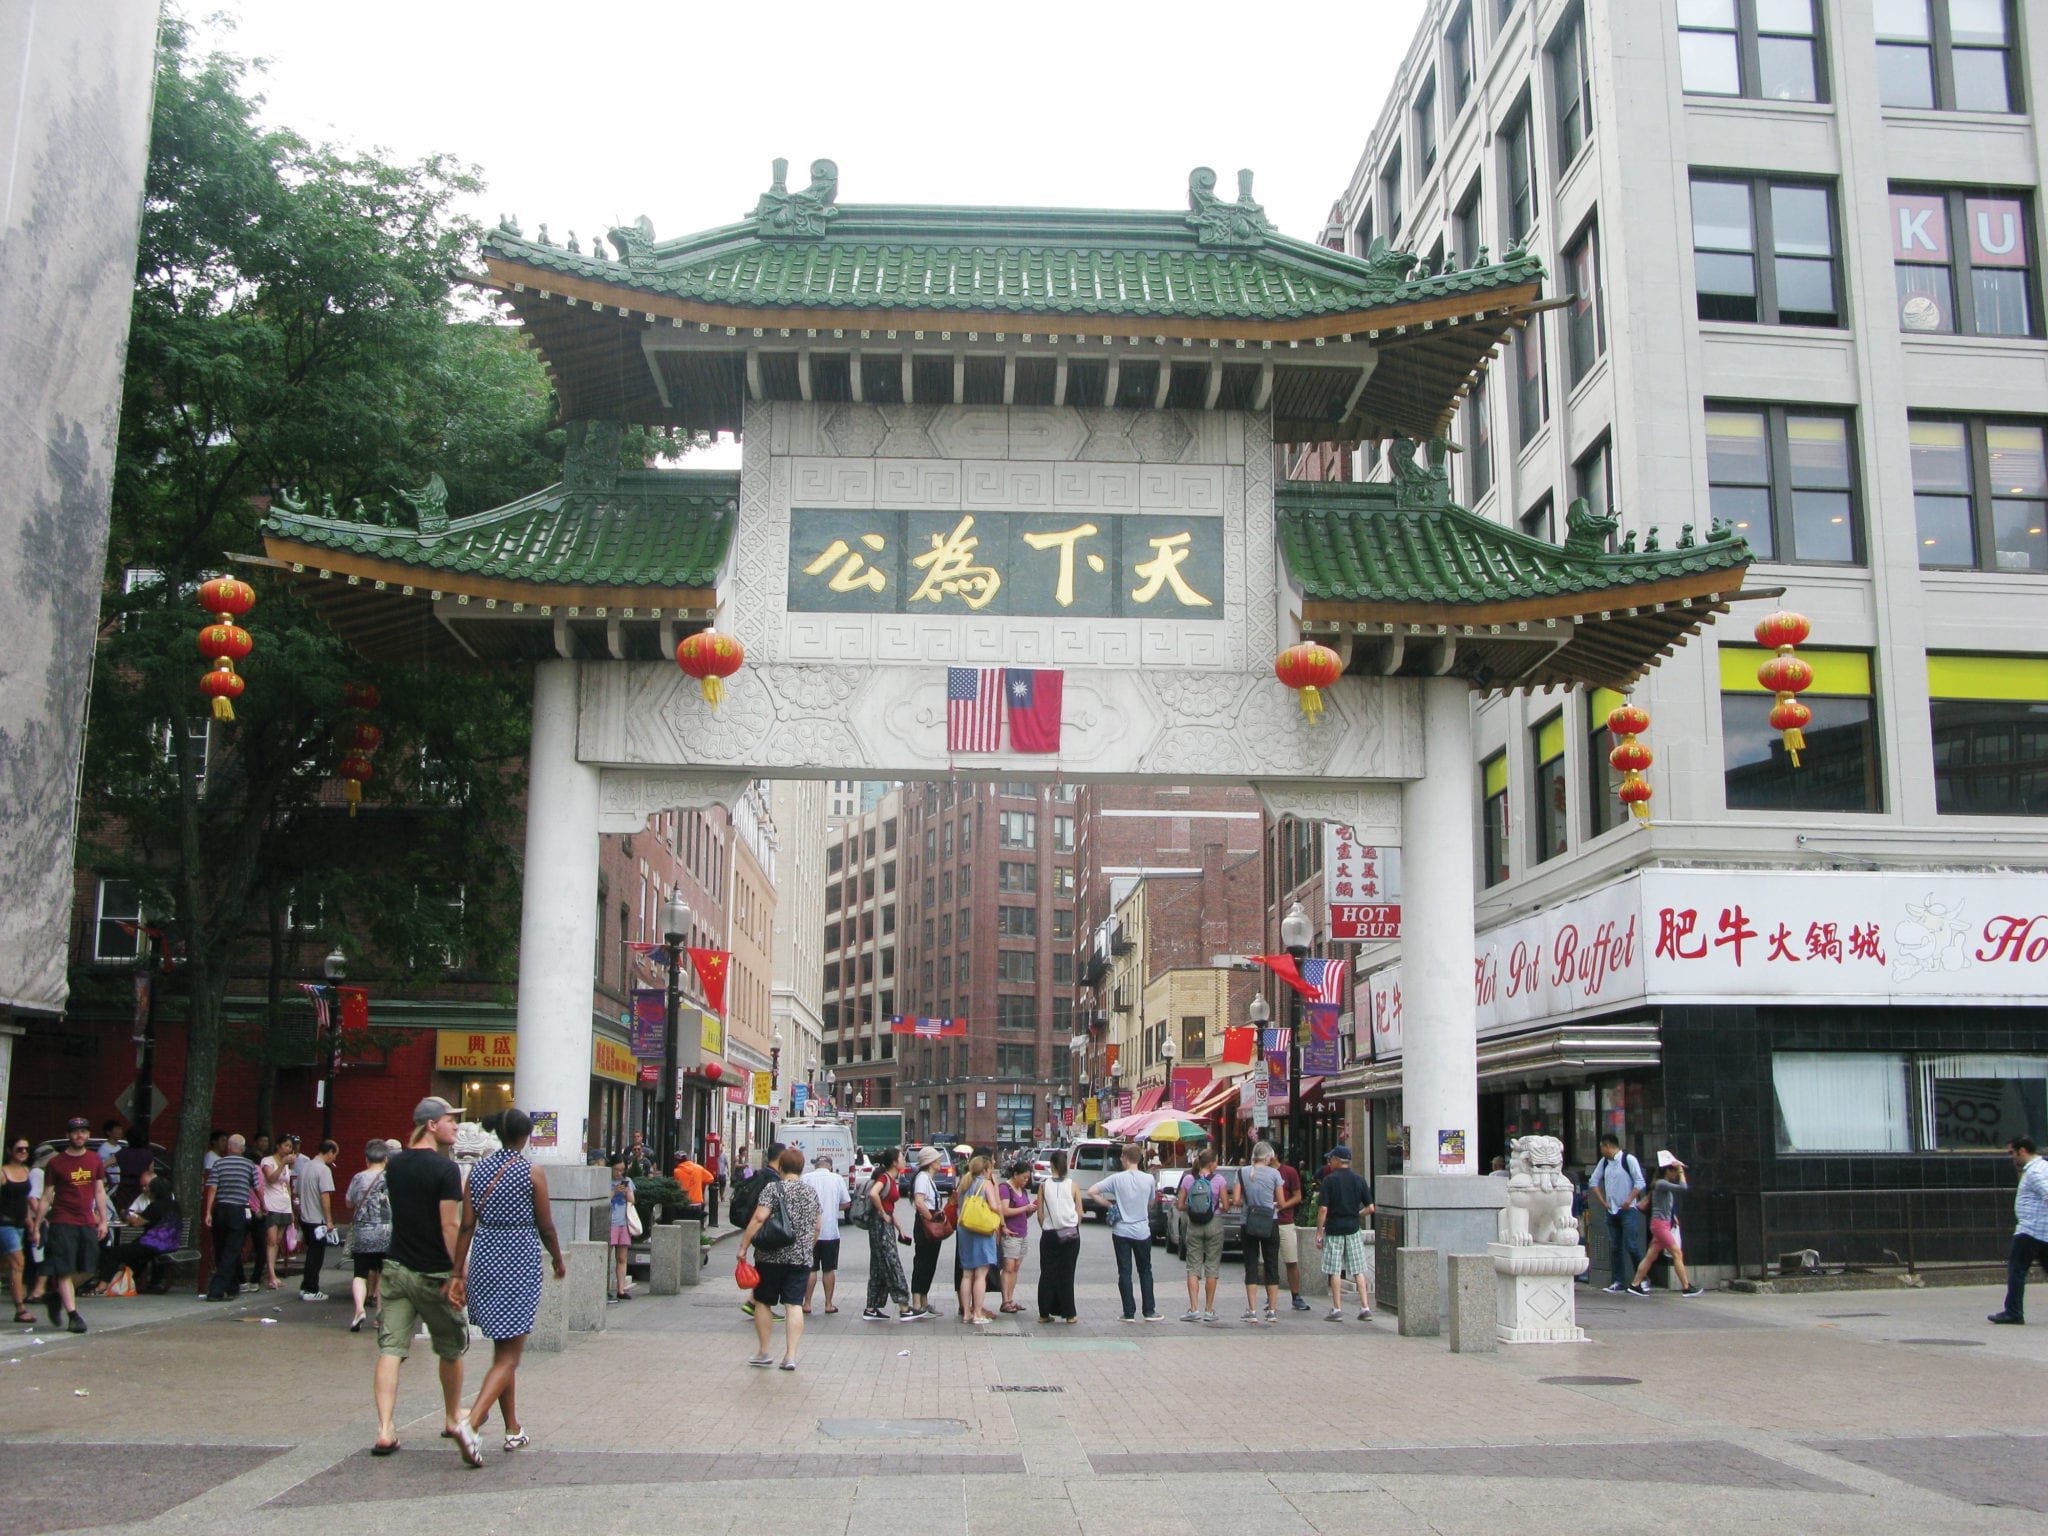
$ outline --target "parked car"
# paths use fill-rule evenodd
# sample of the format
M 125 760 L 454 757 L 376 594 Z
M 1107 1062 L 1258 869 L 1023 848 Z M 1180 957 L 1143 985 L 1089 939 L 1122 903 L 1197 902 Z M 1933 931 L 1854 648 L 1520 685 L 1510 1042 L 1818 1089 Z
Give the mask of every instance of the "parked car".
M 1185 1258 L 1186 1216 L 1176 1206 L 1180 1177 L 1186 1170 L 1173 1168 L 1172 1188 L 1165 1200 L 1166 1229 L 1165 1243 L 1178 1256 Z M 1234 1204 L 1218 1214 L 1217 1219 L 1223 1223 L 1223 1241 L 1226 1252 L 1241 1252 L 1244 1214 L 1242 1204 Z M 1243 1170 L 1240 1166 L 1219 1166 L 1216 1171 L 1223 1179 L 1227 1193 L 1234 1199 L 1238 1196 L 1238 1179 Z
M 950 1196 L 957 1185 L 958 1175 L 954 1157 L 949 1148 L 942 1147 L 942 1161 L 931 1170 L 935 1187 L 942 1200 Z M 915 1171 L 917 1167 L 917 1158 L 923 1147 L 923 1143 L 913 1143 L 906 1147 L 902 1166 L 908 1170 Z
M 1169 1213 L 1177 1195 L 1180 1179 L 1185 1170 L 1175 1167 L 1164 1167 L 1154 1170 L 1155 1190 L 1149 1206 L 1151 1241 L 1155 1244 L 1167 1241 L 1169 1230 Z
M 1076 1141 L 1071 1148 L 1070 1174 L 1083 1194 L 1120 1168 L 1119 1152 L 1120 1142 L 1109 1138 L 1084 1138 Z M 1100 1219 L 1105 1216 L 1101 1207 L 1086 1204 L 1083 1209 L 1084 1217 L 1091 1214 Z
M 1051 1174 L 1051 1156 L 1055 1149 L 1048 1147 L 1041 1147 L 1033 1150 L 1029 1155 L 1031 1166 L 1031 1186 L 1035 1191 Z

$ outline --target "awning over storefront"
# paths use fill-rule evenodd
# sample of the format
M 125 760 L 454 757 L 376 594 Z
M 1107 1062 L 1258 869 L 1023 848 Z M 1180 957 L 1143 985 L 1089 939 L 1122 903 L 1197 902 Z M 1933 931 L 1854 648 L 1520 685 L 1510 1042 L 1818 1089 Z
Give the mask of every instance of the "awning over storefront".
M 1132 1108 L 1132 1114 L 1142 1114 L 1159 1107 L 1164 1099 L 1166 1091 L 1165 1085 L 1155 1085 L 1141 1090 Z
M 1241 1078 L 1235 1078 L 1209 1085 L 1207 1089 L 1185 1112 L 1189 1118 L 1206 1120 L 1219 1118 L 1227 1114 L 1238 1099 Z
M 1523 1034 L 1481 1041 L 1477 1052 L 1481 1086 L 1496 1089 L 1532 1081 L 1659 1065 L 1661 1057 L 1657 1021 L 1637 1018 L 1617 1021 L 1567 1023 Z M 1398 1059 L 1383 1063 L 1360 1063 L 1329 1081 L 1332 1095 L 1372 1097 L 1400 1091 L 1402 1062 Z

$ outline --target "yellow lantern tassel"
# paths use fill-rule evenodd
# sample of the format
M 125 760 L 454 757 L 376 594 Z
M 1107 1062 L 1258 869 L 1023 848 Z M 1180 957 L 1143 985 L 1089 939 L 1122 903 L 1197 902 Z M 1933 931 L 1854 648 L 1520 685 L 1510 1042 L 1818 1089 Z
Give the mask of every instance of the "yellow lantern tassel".
M 346 779 L 344 783 L 344 795 L 347 806 L 347 813 L 350 818 L 354 818 L 362 798 L 361 784 L 353 779 Z
M 1791 763 L 1795 768 L 1800 766 L 1800 752 L 1805 749 L 1806 743 L 1800 728 L 1794 726 L 1783 733 L 1783 738 Z
M 226 722 L 233 722 L 235 718 L 231 702 L 226 696 L 215 696 L 212 701 L 212 714 L 214 719 Z
M 702 679 L 700 684 L 702 696 L 714 711 L 721 705 L 724 694 L 722 681 L 718 676 L 708 675 Z
M 1300 691 L 1300 700 L 1302 709 L 1310 724 L 1317 724 L 1324 707 L 1319 690 L 1313 685 L 1306 685 Z

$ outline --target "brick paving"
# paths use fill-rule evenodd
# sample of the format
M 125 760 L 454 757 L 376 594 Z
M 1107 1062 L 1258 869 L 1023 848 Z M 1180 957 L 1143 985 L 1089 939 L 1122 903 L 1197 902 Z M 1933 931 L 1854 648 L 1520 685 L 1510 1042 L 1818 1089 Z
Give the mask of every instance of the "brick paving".
M 1120 1324 L 1106 1244 L 1092 1228 L 1081 1279 L 1082 1325 L 1041 1328 L 1029 1312 L 994 1329 L 861 1322 L 859 1260 L 843 1275 L 841 1314 L 811 1321 L 797 1374 L 748 1369 L 752 1341 L 722 1252 L 702 1289 L 609 1309 L 606 1331 L 526 1362 L 519 1397 L 534 1447 L 468 1471 L 436 1436 L 440 1404 L 424 1351 L 402 1377 L 399 1457 L 368 1459 L 371 1337 L 346 1334 L 346 1309 L 261 1296 L 229 1308 L 92 1302 L 85 1338 L 0 1330 L 0 1533 L 104 1528 L 155 1535 L 312 1520 L 323 1536 L 385 1536 L 400 1526 L 752 1533 L 785 1525 L 811 1536 L 1206 1536 L 1233 1527 L 1271 1536 L 1430 1531 L 1582 1532 L 1656 1520 L 1701 1531 L 2033 1531 L 2048 1508 L 2042 1439 L 2009 1435 L 2048 1366 L 2048 1329 L 1988 1329 L 1995 1293 L 1980 1289 L 1883 1292 L 1859 1309 L 1834 1296 L 1585 1301 L 1591 1343 L 1453 1357 L 1439 1340 L 1399 1339 L 1389 1318 L 1367 1324 L 1289 1313 L 1271 1330 L 1229 1322 Z M 944 1422 L 942 1438 L 910 1438 L 887 1421 Z M 1179 1267 L 1160 1254 L 1161 1303 L 1173 1297 Z M 468 1362 L 472 1391 L 488 1356 L 481 1345 Z M 1945 1337 L 1979 1344 L 1967 1349 L 1910 1342 Z

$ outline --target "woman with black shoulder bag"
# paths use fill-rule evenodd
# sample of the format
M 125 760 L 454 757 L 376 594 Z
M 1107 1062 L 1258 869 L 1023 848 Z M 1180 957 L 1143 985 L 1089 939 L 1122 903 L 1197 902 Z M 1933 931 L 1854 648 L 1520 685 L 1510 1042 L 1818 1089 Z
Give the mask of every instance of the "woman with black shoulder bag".
M 1075 1275 L 1081 1248 L 1080 1196 L 1078 1186 L 1068 1173 L 1068 1152 L 1056 1149 L 1050 1157 L 1051 1171 L 1039 1190 L 1040 1253 L 1041 1277 L 1037 1288 L 1039 1319 L 1042 1323 L 1059 1319 L 1070 1325 L 1078 1322 L 1075 1288 Z

